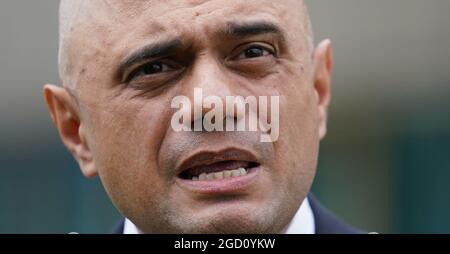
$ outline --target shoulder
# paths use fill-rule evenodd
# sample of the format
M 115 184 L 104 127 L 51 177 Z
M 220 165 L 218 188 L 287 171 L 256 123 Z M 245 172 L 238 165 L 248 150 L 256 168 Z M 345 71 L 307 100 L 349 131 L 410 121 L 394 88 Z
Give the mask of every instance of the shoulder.
M 314 215 L 316 234 L 363 234 L 368 233 L 356 228 L 343 221 L 334 214 L 327 209 L 311 194 L 308 197 L 309 202 Z
M 119 220 L 114 227 L 112 231 L 112 234 L 123 234 L 124 230 L 125 219 L 123 218 Z

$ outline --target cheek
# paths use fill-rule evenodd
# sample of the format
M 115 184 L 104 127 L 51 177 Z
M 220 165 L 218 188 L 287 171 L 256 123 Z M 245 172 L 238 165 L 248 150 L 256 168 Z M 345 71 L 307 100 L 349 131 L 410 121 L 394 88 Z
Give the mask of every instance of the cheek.
M 318 112 L 311 99 L 305 98 L 307 97 L 304 93 L 303 95 L 289 98 L 284 111 L 284 118 L 281 123 L 285 123 L 281 129 L 285 132 L 285 140 L 287 147 L 287 154 L 293 159 L 289 160 L 301 165 L 292 165 L 305 170 L 310 170 L 311 166 L 315 165 L 317 158 L 319 142 L 318 129 L 319 128 L 318 121 Z M 304 101 L 300 103 L 299 98 Z M 312 93 L 308 93 L 309 96 L 312 96 Z
M 119 209 L 128 212 L 135 210 L 134 204 L 142 204 L 142 200 L 150 206 L 158 200 L 158 195 L 164 192 L 165 186 L 160 174 L 157 159 L 160 144 L 165 132 L 165 113 L 163 103 L 152 103 L 148 102 L 140 105 L 122 103 L 121 107 L 110 107 L 116 110 L 105 111 L 94 114 L 93 130 L 95 146 L 93 150 L 96 166 L 103 184 L 110 197 Z
M 288 185 L 300 188 L 304 191 L 310 188 L 317 164 L 319 142 L 318 131 L 318 114 L 313 95 L 312 85 L 305 83 L 286 82 L 284 87 L 281 91 L 280 104 L 280 135 L 278 141 L 274 144 L 277 152 L 277 156 L 279 159 L 278 164 L 282 166 L 287 173 L 285 175 L 285 180 Z

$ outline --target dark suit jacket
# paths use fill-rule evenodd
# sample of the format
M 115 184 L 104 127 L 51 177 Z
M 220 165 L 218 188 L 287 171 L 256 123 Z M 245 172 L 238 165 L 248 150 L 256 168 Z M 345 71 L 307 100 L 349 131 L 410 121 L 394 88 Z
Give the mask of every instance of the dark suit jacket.
M 355 228 L 346 223 L 341 220 L 335 215 L 325 208 L 313 195 L 309 195 L 308 197 L 315 221 L 315 228 L 316 234 L 362 234 L 366 232 Z M 115 234 L 122 234 L 124 227 L 124 219 L 122 219 L 115 228 L 113 232 Z

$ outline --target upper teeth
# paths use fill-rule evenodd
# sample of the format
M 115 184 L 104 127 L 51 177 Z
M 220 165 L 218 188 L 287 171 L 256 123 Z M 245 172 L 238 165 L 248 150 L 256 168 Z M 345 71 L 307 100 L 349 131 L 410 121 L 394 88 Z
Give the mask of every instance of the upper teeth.
M 236 177 L 242 176 L 247 174 L 247 170 L 244 168 L 237 168 L 239 169 L 231 170 L 226 170 L 218 172 L 208 173 L 203 173 L 198 176 L 195 176 L 191 179 L 194 181 L 199 181 L 199 180 L 203 181 L 208 180 L 214 180 L 227 178 Z

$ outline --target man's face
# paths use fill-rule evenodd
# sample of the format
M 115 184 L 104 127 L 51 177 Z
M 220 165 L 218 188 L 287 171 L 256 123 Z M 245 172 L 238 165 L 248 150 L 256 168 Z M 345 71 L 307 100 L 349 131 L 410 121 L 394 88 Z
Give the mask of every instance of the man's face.
M 303 1 L 227 0 L 203 1 L 109 1 L 86 1 L 78 17 L 69 49 L 71 82 L 76 83 L 74 92 L 79 110 L 80 134 L 93 158 L 93 162 L 109 196 L 118 209 L 144 232 L 169 233 L 173 232 L 208 233 L 277 233 L 284 229 L 309 191 L 314 176 L 318 156 L 320 115 L 318 95 L 314 85 L 314 63 L 303 12 Z M 170 103 L 175 96 L 183 95 L 193 99 L 194 88 L 203 88 L 203 96 L 216 95 L 225 100 L 225 96 L 279 96 L 279 139 L 272 143 L 261 143 L 259 132 L 176 132 L 170 127 L 173 110 Z M 245 176 L 214 181 L 193 181 L 192 177 L 208 167 L 228 169 L 243 167 L 249 171 Z

